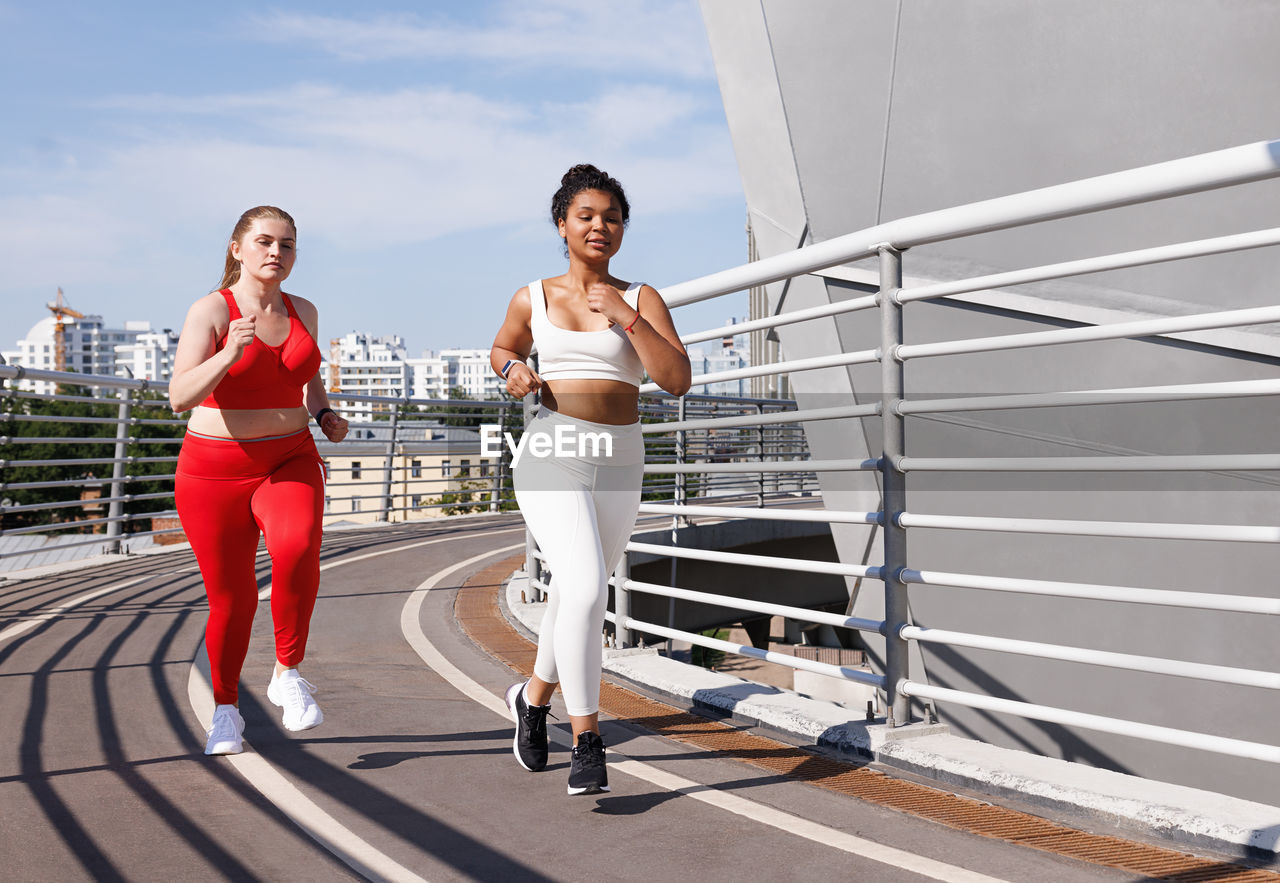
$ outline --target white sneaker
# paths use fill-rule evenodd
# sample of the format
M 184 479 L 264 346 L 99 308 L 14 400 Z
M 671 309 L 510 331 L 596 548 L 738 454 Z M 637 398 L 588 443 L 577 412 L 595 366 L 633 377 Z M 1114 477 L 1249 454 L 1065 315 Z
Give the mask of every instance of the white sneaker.
M 244 721 L 236 706 L 228 704 L 216 705 L 211 725 L 207 733 L 208 737 L 204 753 L 208 755 L 224 755 L 241 753 L 243 749 L 243 739 Z
M 289 731 L 300 731 L 315 727 L 322 723 L 324 718 L 321 709 L 312 697 L 317 688 L 304 678 L 300 676 L 296 669 L 287 669 L 280 675 L 273 674 L 267 690 L 268 699 L 275 705 L 283 708 L 283 724 Z

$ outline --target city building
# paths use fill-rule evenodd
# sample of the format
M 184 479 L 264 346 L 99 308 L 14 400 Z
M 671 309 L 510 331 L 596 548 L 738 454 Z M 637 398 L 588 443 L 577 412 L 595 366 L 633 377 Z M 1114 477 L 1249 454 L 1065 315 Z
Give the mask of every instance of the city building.
M 61 321 L 64 355 L 63 370 L 79 373 L 164 381 L 169 380 L 177 344 L 177 335 L 169 329 L 155 331 L 148 321 L 128 320 L 123 328 L 108 328 L 101 315 L 87 315 L 77 318 L 66 315 L 59 319 L 52 316 L 39 320 L 16 345 L 16 349 L 2 353 L 6 362 L 36 370 L 58 370 L 57 329 Z M 23 378 L 16 384 L 18 388 L 44 394 L 54 393 L 54 383 Z
M 745 368 L 752 364 L 749 337 L 746 333 L 726 336 L 687 348 L 694 377 Z M 697 394 L 742 397 L 755 396 L 751 377 L 720 381 L 709 384 L 695 384 L 691 391 Z M 729 324 L 737 324 L 738 320 L 731 319 Z
M 398 335 L 374 336 L 354 331 L 331 341 L 329 355 L 322 365 L 321 372 L 330 391 L 356 395 L 381 396 L 400 398 L 412 393 L 412 368 L 408 360 L 403 340 Z M 387 414 L 390 406 L 384 403 L 376 404 L 354 400 L 343 400 L 342 413 L 352 420 L 367 420 L 378 414 Z
M 149 322 L 126 322 L 126 328 L 133 326 L 144 326 L 148 329 L 141 332 L 133 341 L 115 346 L 115 368 L 113 373 L 140 379 L 168 381 L 172 375 L 172 367 L 176 354 L 178 334 L 169 329 L 158 331 L 149 330 Z
M 412 381 L 411 396 L 416 399 L 443 399 L 448 397 L 450 389 L 455 385 L 457 363 L 428 351 L 422 357 L 409 360 Z
M 349 436 L 340 443 L 329 442 L 318 430 L 312 430 L 327 471 L 324 523 L 370 523 L 383 519 L 399 522 L 471 511 L 488 511 L 494 494 L 500 492 L 505 476 L 498 459 L 481 457 L 481 441 L 477 431 L 427 422 L 402 421 L 398 426 L 396 445 L 390 446 L 389 424 L 353 428 Z
M 403 340 L 397 334 L 378 338 L 358 331 L 331 340 L 329 355 L 321 369 L 330 392 L 352 395 L 380 395 L 418 399 L 447 399 L 453 390 L 461 390 L 462 398 L 480 400 L 501 398 L 505 391 L 505 382 L 493 372 L 489 363 L 489 349 L 457 348 L 425 352 L 421 358 L 409 358 Z M 343 399 L 342 410 L 349 419 L 366 420 L 388 411 L 388 406 Z
M 490 364 L 490 350 L 474 348 L 470 349 L 454 348 L 441 351 L 440 357 L 454 366 L 453 385 L 461 390 L 465 398 L 477 400 L 487 400 L 502 397 L 505 392 L 505 381 L 494 372 Z

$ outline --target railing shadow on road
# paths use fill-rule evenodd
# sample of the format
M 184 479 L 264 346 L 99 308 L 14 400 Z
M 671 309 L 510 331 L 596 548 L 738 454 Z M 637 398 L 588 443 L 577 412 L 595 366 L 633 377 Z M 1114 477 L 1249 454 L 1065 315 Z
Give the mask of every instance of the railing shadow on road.
M 264 759 L 291 779 L 310 783 L 335 801 L 392 835 L 423 850 L 435 860 L 453 867 L 463 874 L 473 875 L 479 867 L 487 879 L 551 880 L 532 867 L 521 863 L 461 829 L 382 789 L 373 786 L 344 768 L 327 762 L 309 752 L 297 750 L 297 742 L 291 739 L 274 742 L 268 739 L 255 743 L 255 748 Z M 266 719 L 270 713 L 250 696 L 242 699 L 246 720 Z M 507 754 L 511 750 L 504 745 L 501 749 L 450 753 Z M 465 740 L 493 737 L 486 732 L 461 735 Z M 499 735 L 504 741 L 509 738 L 510 730 L 505 728 Z M 457 739 L 459 734 L 449 734 L 448 738 Z
M 175 763 L 199 765 L 248 810 L 278 814 L 248 783 L 228 769 L 204 761 L 198 740 L 169 680 L 176 664 L 187 671 L 196 643 L 182 659 L 173 659 L 185 633 L 189 638 L 203 631 L 191 619 L 204 602 L 198 578 L 177 577 L 159 584 L 144 582 L 137 590 L 115 598 L 102 609 L 71 621 L 73 630 L 29 676 L 32 682 L 18 749 L 20 780 L 54 832 L 88 876 L 99 881 L 128 879 L 109 849 L 80 818 L 83 809 L 72 802 L 69 776 L 110 774 L 135 795 L 157 822 L 173 832 L 229 879 L 256 879 L 257 875 L 204 829 L 198 803 L 182 804 L 185 796 L 174 798 L 143 775 L 140 768 Z M 51 688 L 54 676 L 67 673 L 61 664 L 126 613 L 130 616 L 89 667 L 74 669 L 91 673 L 91 708 L 102 761 L 77 770 L 55 769 L 45 762 L 50 731 L 69 725 L 59 717 L 59 704 Z M 112 690 L 111 678 L 121 670 L 147 668 L 161 712 L 186 755 L 136 759 L 125 756 L 129 731 L 137 726 Z M 118 661 L 127 643 L 137 641 L 145 624 L 167 614 L 173 618 L 142 664 Z M 68 617 L 48 620 L 0 650 L 0 664 L 30 640 L 56 627 L 67 628 Z M 287 825 L 281 827 L 310 849 L 311 843 L 305 834 Z M 343 865 L 326 853 L 321 859 L 339 869 Z M 118 811 L 126 811 L 127 802 L 115 801 Z M 178 600 L 184 595 L 193 596 L 184 604 Z M 77 706 L 76 715 L 84 715 L 85 708 Z M 90 582 L 77 578 L 71 584 Z
M 499 730 L 473 731 L 466 733 L 429 734 L 366 734 L 348 736 L 292 739 L 292 745 L 325 745 L 428 744 L 433 742 L 504 741 L 510 739 L 511 731 L 508 727 Z M 504 745 L 500 747 L 468 750 L 432 751 L 393 751 L 371 752 L 358 755 L 357 760 L 347 765 L 346 769 L 357 770 L 384 769 L 411 760 L 428 757 L 482 755 L 508 755 L 511 749 Z
M 788 781 L 788 777 L 777 775 L 766 775 L 761 777 L 720 782 L 713 785 L 698 785 L 685 789 L 656 791 L 639 794 L 608 796 L 597 798 L 597 805 L 593 812 L 604 815 L 617 815 L 622 816 L 643 814 L 673 800 L 701 792 L 735 792 L 743 789 L 784 783 Z M 723 756 L 715 753 L 710 753 L 715 756 Z
M 197 802 L 188 802 L 186 806 L 149 781 L 134 767 L 127 763 L 124 748 L 132 722 L 123 714 L 118 715 L 108 679 L 109 673 L 106 667 L 150 618 L 159 613 L 139 612 L 109 641 L 93 671 L 92 686 L 100 748 L 117 778 L 194 850 L 230 877 L 254 877 L 254 871 L 201 826 Z M 177 613 L 153 651 L 152 660 L 165 659 L 193 610 L 188 609 Z M 153 664 L 150 668 L 158 696 L 166 696 L 164 672 Z M 175 731 L 194 753 L 200 750 L 187 729 Z M 161 602 L 191 589 L 189 584 L 161 597 Z

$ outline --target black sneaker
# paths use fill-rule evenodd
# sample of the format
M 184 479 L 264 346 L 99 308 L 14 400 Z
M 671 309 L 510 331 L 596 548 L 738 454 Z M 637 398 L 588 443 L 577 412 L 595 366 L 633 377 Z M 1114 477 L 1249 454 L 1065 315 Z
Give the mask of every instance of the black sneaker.
M 605 748 L 599 734 L 589 731 L 584 731 L 578 735 L 577 745 L 573 749 L 567 790 L 569 795 L 590 794 L 610 791 L 607 780 L 607 773 L 605 761 Z
M 547 717 L 551 706 L 529 706 L 525 700 L 523 690 L 525 684 L 521 682 L 510 687 L 505 694 L 506 703 L 515 718 L 517 725 L 513 743 L 513 753 L 521 766 L 530 771 L 540 771 L 546 767 L 548 759 Z

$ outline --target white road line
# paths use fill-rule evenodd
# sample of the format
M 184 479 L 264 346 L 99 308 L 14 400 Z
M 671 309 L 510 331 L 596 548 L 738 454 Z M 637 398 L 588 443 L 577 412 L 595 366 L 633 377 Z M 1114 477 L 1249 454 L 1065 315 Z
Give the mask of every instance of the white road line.
M 435 538 L 393 548 L 380 550 L 349 558 L 338 560 L 321 566 L 321 572 L 337 567 L 392 553 L 397 553 L 420 547 L 460 538 L 455 536 L 448 536 Z M 467 536 L 483 536 L 488 537 L 518 530 L 524 532 L 523 526 L 514 526 L 475 532 Z M 269 585 L 258 594 L 259 600 L 267 600 L 271 595 L 271 589 Z
M 152 578 L 148 575 L 112 585 L 86 594 L 27 619 L 20 621 L 0 632 L 0 642 L 16 637 L 34 628 L 41 623 L 52 620 L 81 605 L 99 597 L 121 590 L 150 578 Z
M 459 669 L 433 645 L 422 630 L 419 619 L 422 605 L 429 591 L 455 572 L 485 559 L 510 552 L 525 545 L 521 543 L 489 551 L 465 560 L 438 572 L 420 585 L 410 595 L 402 609 L 401 618 L 401 631 L 408 643 L 426 664 L 458 690 L 471 699 L 509 720 L 511 716 L 503 698 L 492 693 Z
M 243 754 L 226 756 L 227 761 L 265 797 L 322 846 L 368 880 L 401 883 L 426 883 L 425 879 L 396 862 L 348 829 L 311 800 L 251 747 L 246 739 Z M 189 670 L 188 699 L 203 727 L 210 727 L 214 704 L 211 685 L 194 663 Z
M 865 858 L 934 879 L 959 883 L 1003 883 L 999 879 L 870 841 L 678 776 L 641 762 L 628 759 L 624 753 L 610 749 L 614 759 L 610 767 L 623 773 L 785 832 Z M 489 691 L 446 659 L 425 635 L 420 626 L 420 611 L 429 591 L 457 571 L 488 558 L 524 547 L 519 544 L 477 555 L 438 572 L 420 585 L 408 598 L 402 611 L 401 626 L 405 638 L 426 664 L 463 694 L 508 720 L 512 717 L 503 699 Z M 557 729 L 549 729 L 548 735 L 559 744 L 568 745 L 570 737 Z

